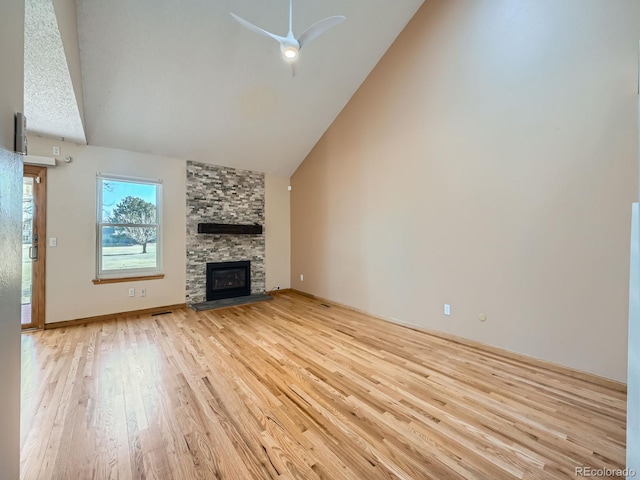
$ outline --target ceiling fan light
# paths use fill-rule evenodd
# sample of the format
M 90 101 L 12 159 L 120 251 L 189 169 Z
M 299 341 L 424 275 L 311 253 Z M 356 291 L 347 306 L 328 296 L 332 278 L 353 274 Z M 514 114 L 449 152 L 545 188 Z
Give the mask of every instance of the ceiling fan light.
M 283 54 L 285 58 L 291 60 L 295 59 L 298 55 L 298 49 L 292 46 L 288 46 L 283 49 Z

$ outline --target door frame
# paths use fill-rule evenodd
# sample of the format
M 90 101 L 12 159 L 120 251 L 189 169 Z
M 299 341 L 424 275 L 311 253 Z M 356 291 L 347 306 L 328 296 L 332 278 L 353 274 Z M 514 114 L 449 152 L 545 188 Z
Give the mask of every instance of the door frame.
M 38 235 L 38 247 L 37 260 L 32 263 L 32 295 L 31 299 L 32 311 L 31 324 L 23 325 L 23 329 L 44 329 L 45 324 L 46 250 L 47 243 L 46 230 L 47 168 L 42 166 L 24 165 L 23 177 L 34 177 L 34 215 L 33 234 Z

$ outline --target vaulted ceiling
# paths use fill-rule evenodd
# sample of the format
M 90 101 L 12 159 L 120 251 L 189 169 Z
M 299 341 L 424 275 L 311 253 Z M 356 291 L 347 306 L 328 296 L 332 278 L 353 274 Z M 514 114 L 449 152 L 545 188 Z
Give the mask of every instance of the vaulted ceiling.
M 76 0 L 27 0 L 25 50 L 25 110 L 32 133 L 102 146 L 192 160 L 288 176 L 297 168 L 420 6 L 423 0 L 293 0 L 293 31 L 298 35 L 320 18 L 342 14 L 348 19 L 301 50 L 294 78 L 275 41 L 245 29 L 231 17 L 230 11 L 265 29 L 284 36 L 288 26 L 288 0 Z

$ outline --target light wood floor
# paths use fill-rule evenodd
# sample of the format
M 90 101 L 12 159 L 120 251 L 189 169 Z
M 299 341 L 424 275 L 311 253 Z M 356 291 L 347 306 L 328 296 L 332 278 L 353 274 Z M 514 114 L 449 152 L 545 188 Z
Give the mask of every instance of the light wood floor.
M 575 467 L 623 468 L 625 455 L 625 394 L 458 344 L 290 293 L 264 303 L 200 313 L 182 309 L 169 314 L 23 334 L 22 479 L 270 479 L 442 479 L 575 478 Z

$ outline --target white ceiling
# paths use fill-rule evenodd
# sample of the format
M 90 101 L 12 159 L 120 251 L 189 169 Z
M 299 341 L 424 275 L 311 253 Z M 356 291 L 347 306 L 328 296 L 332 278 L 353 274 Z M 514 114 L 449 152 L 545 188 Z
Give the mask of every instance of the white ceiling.
M 245 29 L 230 16 L 232 12 L 273 33 L 286 35 L 288 23 L 288 0 L 76 0 L 82 78 L 85 131 L 88 144 L 193 160 L 287 176 L 293 173 L 420 6 L 423 0 L 294 0 L 293 31 L 298 35 L 317 20 L 331 15 L 345 15 L 348 19 L 307 46 L 300 53 L 295 79 L 281 57 L 278 42 Z

